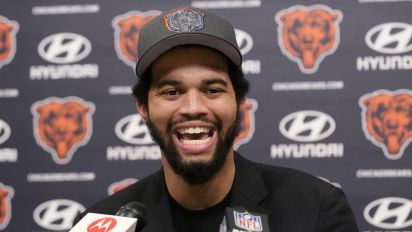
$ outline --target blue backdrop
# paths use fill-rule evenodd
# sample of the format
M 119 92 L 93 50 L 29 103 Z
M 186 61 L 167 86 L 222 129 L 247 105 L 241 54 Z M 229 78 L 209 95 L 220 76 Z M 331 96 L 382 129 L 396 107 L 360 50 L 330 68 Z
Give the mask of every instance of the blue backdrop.
M 120 0 L 49 0 L 23 1 L 1 0 L 0 5 L 0 230 L 26 232 L 68 230 L 75 216 L 96 201 L 137 181 L 160 167 L 160 152 L 135 109 L 130 88 L 136 80 L 133 68 L 136 61 L 136 44 L 140 27 L 161 11 L 183 5 L 206 8 L 229 19 L 236 28 L 236 36 L 244 57 L 243 69 L 252 86 L 247 103 L 242 109 L 242 132 L 237 139 L 236 148 L 241 154 L 255 161 L 299 169 L 310 173 L 343 188 L 355 213 L 361 231 L 412 231 L 412 73 L 412 2 L 408 0 L 289 1 L 261 0 L 200 0 L 188 1 Z

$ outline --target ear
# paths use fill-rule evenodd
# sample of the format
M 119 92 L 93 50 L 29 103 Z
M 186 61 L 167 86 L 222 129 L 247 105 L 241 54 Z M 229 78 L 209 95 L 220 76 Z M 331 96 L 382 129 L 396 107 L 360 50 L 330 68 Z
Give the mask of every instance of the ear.
M 142 103 L 137 100 L 136 99 L 135 103 L 137 110 L 142 119 L 146 122 L 148 118 L 148 110 L 146 105 Z

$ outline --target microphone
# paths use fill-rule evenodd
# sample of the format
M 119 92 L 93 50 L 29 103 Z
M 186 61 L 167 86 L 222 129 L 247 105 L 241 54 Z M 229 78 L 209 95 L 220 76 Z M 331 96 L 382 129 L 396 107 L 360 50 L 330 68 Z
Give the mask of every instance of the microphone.
M 252 212 L 242 207 L 226 207 L 224 216 L 219 232 L 252 232 L 256 231 L 263 232 L 270 232 L 267 215 L 259 213 Z
M 118 216 L 123 217 L 136 218 L 137 220 L 136 231 L 141 231 L 146 224 L 147 224 L 148 218 L 148 213 L 146 207 L 142 204 L 138 202 L 130 202 L 125 205 L 124 205 L 119 209 L 115 215 Z
M 89 213 L 80 220 L 69 232 L 133 232 L 141 231 L 146 224 L 148 219 L 148 214 L 146 209 L 144 205 L 138 202 L 130 202 L 123 206 L 117 211 L 116 215 L 112 215 L 93 213 Z

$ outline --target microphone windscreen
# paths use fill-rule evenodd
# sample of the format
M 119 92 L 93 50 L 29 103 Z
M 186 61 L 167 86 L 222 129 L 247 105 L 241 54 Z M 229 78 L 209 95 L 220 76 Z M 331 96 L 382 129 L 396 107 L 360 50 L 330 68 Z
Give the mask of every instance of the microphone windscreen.
M 147 224 L 148 218 L 148 213 L 146 208 L 142 203 L 136 202 L 130 202 L 125 205 L 124 205 L 117 211 L 116 216 L 127 217 L 133 218 L 137 218 L 137 231 L 139 231 Z

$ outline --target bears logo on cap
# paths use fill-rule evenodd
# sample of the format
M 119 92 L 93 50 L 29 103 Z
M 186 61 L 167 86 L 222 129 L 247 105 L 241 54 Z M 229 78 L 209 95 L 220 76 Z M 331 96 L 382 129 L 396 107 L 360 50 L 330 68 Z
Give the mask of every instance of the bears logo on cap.
M 67 164 L 71 159 L 75 151 L 82 145 L 87 144 L 92 132 L 92 116 L 95 108 L 94 104 L 90 102 L 86 102 L 82 99 L 75 97 L 69 97 L 65 98 L 48 98 L 42 101 L 37 102 L 32 105 L 32 109 L 34 129 L 34 135 L 38 144 L 48 152 L 52 154 L 54 161 L 59 164 Z
M 342 13 L 338 10 L 333 10 L 324 5 L 316 5 L 308 7 L 298 5 L 278 12 L 275 16 L 275 19 L 278 24 L 278 43 L 283 54 L 293 61 L 297 63 L 302 73 L 309 74 L 316 72 L 319 65 L 326 55 L 333 54 L 337 47 L 340 39 L 339 30 L 339 24 L 342 18 Z
M 389 159 L 393 160 L 401 158 L 405 149 L 412 140 L 412 91 L 408 90 L 386 91 L 388 90 L 378 90 L 372 93 L 363 95 L 359 100 L 359 104 L 362 109 L 362 123 L 365 136 L 376 145 L 382 148 L 386 157 Z
M 164 18 L 166 28 L 170 31 L 177 32 L 190 32 L 199 31 L 203 29 L 204 25 L 204 13 L 188 8 L 180 8 L 182 9 L 177 9 L 170 12 L 162 18 Z
M 0 65 L 0 69 L 5 65 L 11 62 L 14 57 L 16 50 L 16 34 L 19 28 L 19 24 L 15 21 L 11 21 L 4 17 L 0 15 Z
M 137 48 L 138 40 L 141 28 L 147 23 L 162 12 L 155 10 L 151 10 L 146 12 L 134 11 L 128 12 L 124 14 L 116 16 L 112 21 L 112 25 L 115 30 L 114 34 L 114 38 L 115 48 L 117 55 L 122 61 L 133 68 L 135 68 L 136 63 L 137 59 Z

